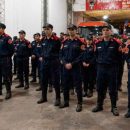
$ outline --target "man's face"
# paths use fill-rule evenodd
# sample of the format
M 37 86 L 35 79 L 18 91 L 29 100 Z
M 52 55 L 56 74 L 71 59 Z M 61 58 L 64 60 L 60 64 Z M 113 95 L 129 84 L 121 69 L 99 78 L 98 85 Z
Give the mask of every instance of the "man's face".
M 20 39 L 24 39 L 25 38 L 25 34 L 20 33 L 19 36 Z
M 68 34 L 71 36 L 75 36 L 76 34 L 76 30 L 74 29 L 68 29 Z
M 0 28 L 0 34 L 3 34 L 4 33 L 4 29 Z
M 39 35 L 35 35 L 34 38 L 35 41 L 39 41 L 40 40 L 40 36 Z
M 103 37 L 109 37 L 112 33 L 112 31 L 108 28 L 104 28 L 103 27 L 102 32 Z
M 92 40 L 86 40 L 86 44 L 89 45 L 93 44 L 92 43 Z
M 51 35 L 53 30 L 52 28 L 44 28 L 44 31 L 46 35 Z

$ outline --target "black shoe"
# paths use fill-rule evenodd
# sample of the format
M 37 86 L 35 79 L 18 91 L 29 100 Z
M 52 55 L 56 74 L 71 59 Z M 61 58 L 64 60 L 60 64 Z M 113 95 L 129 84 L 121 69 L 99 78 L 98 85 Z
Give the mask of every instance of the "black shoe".
M 2 91 L 0 89 L 0 95 L 2 95 Z
M 29 89 L 29 85 L 25 85 L 24 90 L 25 90 Z
M 22 84 L 20 84 L 15 87 L 16 88 L 23 88 L 25 86 Z
M 61 102 L 60 103 L 60 99 L 57 99 L 54 104 L 54 106 L 60 106 Z
M 91 91 L 90 90 L 87 94 L 88 99 L 89 98 L 93 97 L 93 92 Z
M 86 91 L 83 95 L 83 97 L 87 97 L 87 93 Z
M 32 76 L 34 74 L 30 73 L 29 76 Z
M 81 104 L 77 104 L 76 112 L 81 112 L 82 110 L 82 105 Z
M 45 99 L 41 98 L 37 103 L 37 104 L 41 104 L 47 102 L 47 99 Z
M 118 91 L 122 92 L 123 91 L 122 88 L 119 88 Z
M 119 112 L 117 108 L 118 107 L 113 107 L 115 108 L 112 108 L 111 112 L 112 112 L 114 116 L 119 116 Z
M 5 98 L 7 100 L 11 98 L 12 96 L 11 92 L 7 92 Z
M 128 110 L 128 111 L 125 115 L 124 114 L 125 118 L 130 118 L 130 110 Z
M 14 72 L 13 75 L 16 75 L 16 72 Z
M 63 103 L 65 104 L 60 104 L 59 108 L 62 108 L 60 109 L 64 108 L 69 107 L 69 103 Z
M 102 106 L 98 106 L 98 104 L 96 107 L 92 109 L 92 112 L 97 113 L 95 112 L 103 111 L 103 107 Z
M 42 90 L 41 87 L 40 87 L 35 90 L 37 91 L 41 91 Z
M 32 79 L 30 82 L 32 83 L 37 82 L 36 79 Z

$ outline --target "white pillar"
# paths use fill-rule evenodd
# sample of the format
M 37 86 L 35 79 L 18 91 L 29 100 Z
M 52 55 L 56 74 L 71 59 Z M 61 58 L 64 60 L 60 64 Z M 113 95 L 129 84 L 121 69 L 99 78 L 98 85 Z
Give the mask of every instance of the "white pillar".
M 32 35 L 37 32 L 40 32 L 41 34 L 41 0 L 5 0 L 5 23 L 7 26 L 7 33 L 11 34 L 12 36 L 17 35 L 18 35 L 18 33 L 21 29 L 25 30 L 27 34 L 27 38 L 30 40 L 32 40 Z
M 48 23 L 50 23 L 54 26 L 54 30 L 59 36 L 60 32 L 66 32 L 67 24 L 67 4 L 66 0 L 48 0 Z

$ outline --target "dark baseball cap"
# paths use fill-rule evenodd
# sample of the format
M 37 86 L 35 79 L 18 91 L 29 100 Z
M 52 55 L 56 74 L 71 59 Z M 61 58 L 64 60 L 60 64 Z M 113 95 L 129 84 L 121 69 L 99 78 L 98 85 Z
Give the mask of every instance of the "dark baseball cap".
M 2 23 L 0 23 L 0 28 L 5 29 L 6 29 L 6 25 Z
M 111 30 L 112 28 L 110 24 L 107 25 L 102 27 L 104 28 L 101 29 L 106 28 L 107 28 Z
M 42 27 L 45 28 L 49 28 L 53 29 L 53 25 L 52 25 L 48 23 L 47 23 Z
M 67 29 L 72 29 L 77 30 L 77 26 L 73 24 L 69 24 L 71 25 L 68 25 Z
M 19 31 L 19 34 L 25 34 L 27 33 L 23 30 Z

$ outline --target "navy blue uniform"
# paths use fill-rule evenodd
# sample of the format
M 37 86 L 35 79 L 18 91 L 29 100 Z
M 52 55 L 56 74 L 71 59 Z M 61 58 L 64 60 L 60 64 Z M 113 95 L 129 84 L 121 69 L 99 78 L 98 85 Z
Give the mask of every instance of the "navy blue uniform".
M 120 45 L 116 40 L 112 39 L 109 41 L 104 41 L 104 40 L 97 42 L 96 47 L 96 51 L 97 69 L 97 85 L 98 97 L 98 101 L 97 99 L 98 106 L 102 106 L 103 104 L 104 99 L 106 94 L 107 87 L 109 88 L 109 92 L 111 100 L 112 108 L 114 108 L 116 107 L 117 95 L 118 91 L 117 80 L 118 65 L 120 57 L 120 54 L 119 49 Z
M 120 60 L 118 66 L 118 90 L 121 91 L 122 90 L 121 85 L 122 87 L 122 79 L 124 70 L 125 60 L 125 54 L 121 52 L 120 55 Z M 126 45 L 123 43 L 121 44 L 122 48 L 125 48 Z
M 54 86 L 56 95 L 56 100 L 60 100 L 60 70 L 59 53 L 61 45 L 60 39 L 55 36 L 50 36 L 52 37 L 48 39 L 46 38 L 44 39 L 42 43 L 43 48 L 42 49 L 42 53 L 41 58 L 42 56 L 43 60 L 41 67 L 41 82 L 42 94 L 42 98 L 45 100 L 47 100 L 47 90 L 50 77 L 52 81 L 52 85 Z
M 31 55 L 31 47 L 30 42 L 25 39 L 26 40 L 18 40 L 17 50 L 16 55 L 17 53 L 17 60 L 18 70 L 18 74 L 20 82 L 21 85 L 24 86 L 24 81 L 25 79 L 25 84 L 28 85 L 29 85 L 29 58 Z
M 35 59 L 32 59 L 32 64 L 33 62 L 32 66 L 33 72 L 33 79 L 36 80 L 36 76 L 37 72 L 36 74 L 38 68 L 38 75 L 40 80 L 40 69 L 41 61 L 40 63 L 39 59 L 42 53 L 42 45 L 41 41 L 37 42 L 35 41 L 32 43 L 35 43 L 35 46 L 32 46 L 33 50 L 32 51 L 32 55 L 35 55 Z
M 12 76 L 12 62 L 11 58 L 14 52 L 14 44 L 13 46 L 11 37 L 6 34 L 4 34 L 0 36 L 0 91 L 2 91 L 2 77 L 3 77 L 7 92 L 11 92 L 11 88 Z
M 130 45 L 127 46 L 127 47 L 129 50 L 127 54 L 125 54 L 126 58 L 126 60 L 128 68 L 128 108 L 130 113 Z
M 82 84 L 81 71 L 80 66 L 82 55 L 81 47 L 82 43 L 80 40 L 75 38 L 74 40 L 68 39 L 67 39 L 63 42 L 63 46 L 62 47 L 60 56 L 61 60 L 61 61 L 63 64 L 63 88 L 64 100 L 65 104 L 68 104 L 69 102 L 69 91 L 71 87 L 72 84 L 71 84 L 73 80 L 73 85 L 76 89 L 78 101 L 78 104 L 82 104 Z M 72 69 L 69 70 L 65 68 L 65 64 L 68 64 L 66 63 L 71 63 L 72 65 Z
M 92 92 L 93 92 L 94 87 L 94 83 L 95 77 L 94 79 L 95 73 L 95 68 L 96 70 L 95 66 L 96 62 L 94 48 L 93 46 L 87 46 L 84 51 L 83 54 L 82 62 L 86 62 L 85 63 L 90 65 L 87 67 L 82 66 L 82 73 L 84 86 L 84 90 L 87 95 L 88 91 L 88 90 Z

